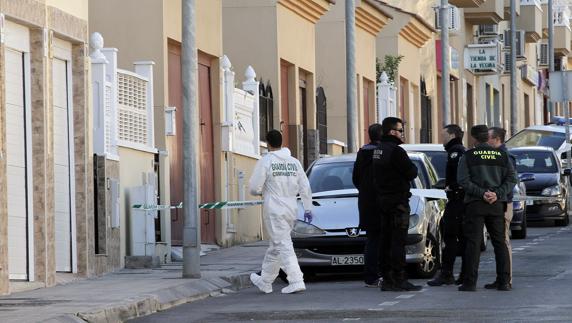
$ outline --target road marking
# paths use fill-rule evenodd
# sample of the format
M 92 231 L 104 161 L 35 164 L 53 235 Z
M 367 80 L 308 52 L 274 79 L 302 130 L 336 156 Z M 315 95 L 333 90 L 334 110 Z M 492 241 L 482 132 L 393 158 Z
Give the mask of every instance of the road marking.
M 540 243 L 536 242 L 530 242 L 526 244 L 530 245 L 537 245 Z
M 399 303 L 398 301 L 387 301 L 389 302 L 384 302 L 378 305 L 379 306 L 393 306 Z
M 361 320 L 361 318 L 344 318 L 343 321 L 357 321 Z
M 511 250 L 516 251 L 521 251 L 525 250 L 525 249 L 521 247 L 522 248 L 514 248 Z
M 371 308 L 367 310 L 371 311 L 382 311 L 385 309 L 383 308 Z
M 415 296 L 415 294 L 403 294 L 405 295 L 400 295 L 395 298 L 397 299 L 409 299 Z

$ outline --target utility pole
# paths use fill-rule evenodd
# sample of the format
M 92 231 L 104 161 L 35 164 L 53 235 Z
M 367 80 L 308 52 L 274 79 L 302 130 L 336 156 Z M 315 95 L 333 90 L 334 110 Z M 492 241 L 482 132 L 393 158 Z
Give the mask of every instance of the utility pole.
M 442 84 L 441 90 L 442 94 L 441 107 L 443 119 L 443 127 L 451 123 L 449 107 L 450 107 L 450 101 L 449 88 L 450 84 L 449 61 L 449 5 L 448 0 L 441 0 L 440 14 L 441 36 L 441 63 L 442 69 L 441 73 L 442 79 L 441 78 Z
M 510 55 L 511 59 L 510 82 L 511 82 L 510 99 L 511 122 L 510 127 L 511 135 L 516 134 L 518 126 L 517 97 L 517 86 L 516 73 L 517 69 L 516 62 L 516 34 L 516 0 L 510 0 L 510 11 L 511 17 L 510 26 L 511 42 Z
M 548 44 L 549 72 L 551 73 L 555 71 L 554 60 L 554 25 L 553 4 L 553 0 L 548 0 Z M 549 100 L 548 105 L 548 120 L 545 120 L 545 123 L 549 122 L 554 112 L 554 108 L 553 102 Z
M 183 206 L 184 220 L 183 243 L 183 278 L 200 278 L 200 233 L 198 201 L 197 164 L 199 152 L 198 146 L 199 138 L 199 118 L 197 94 L 198 84 L 197 80 L 198 68 L 198 55 L 196 43 L 196 0 L 182 0 L 182 53 L 181 57 L 183 104 L 183 165 L 184 199 Z
M 357 103 L 357 82 L 355 62 L 355 0 L 345 0 L 345 12 L 346 50 L 346 80 L 347 102 L 347 130 L 348 152 L 353 153 L 357 151 L 358 147 L 358 136 L 357 132 L 358 126 Z

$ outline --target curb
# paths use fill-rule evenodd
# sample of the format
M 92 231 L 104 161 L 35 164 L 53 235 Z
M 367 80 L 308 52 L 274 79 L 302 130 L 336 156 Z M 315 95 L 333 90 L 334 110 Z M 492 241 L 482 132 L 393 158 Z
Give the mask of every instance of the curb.
M 214 296 L 231 293 L 234 291 L 250 287 L 249 273 L 239 273 L 239 274 L 223 277 L 193 280 L 174 287 L 163 289 L 147 294 L 126 299 L 120 303 L 108 304 L 92 311 L 54 317 L 44 322 L 53 323 L 83 323 L 87 322 L 100 323 L 107 323 L 124 322 L 128 320 L 149 315 L 157 312 L 164 311 L 179 305 L 192 302 Z

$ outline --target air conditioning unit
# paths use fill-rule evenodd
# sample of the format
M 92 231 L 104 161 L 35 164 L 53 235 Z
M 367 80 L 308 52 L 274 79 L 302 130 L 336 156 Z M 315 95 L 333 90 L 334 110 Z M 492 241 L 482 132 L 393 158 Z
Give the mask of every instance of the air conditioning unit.
M 485 36 L 498 35 L 498 25 L 479 25 L 478 30 L 478 36 Z
M 548 67 L 549 65 L 549 48 L 548 44 L 544 43 L 541 43 L 537 45 L 537 49 L 538 65 L 540 67 Z
M 525 54 L 525 31 L 521 30 L 517 30 L 516 33 L 516 55 L 518 60 L 525 59 L 526 59 Z M 503 40 L 504 38 L 504 44 L 505 50 L 510 50 L 511 44 L 511 31 L 509 30 L 505 30 Z
M 457 7 L 449 5 L 449 32 L 453 31 L 457 32 L 460 31 L 461 26 L 461 22 L 459 10 Z M 441 8 L 437 6 L 438 7 L 434 7 L 435 15 L 435 27 L 437 30 L 441 30 Z

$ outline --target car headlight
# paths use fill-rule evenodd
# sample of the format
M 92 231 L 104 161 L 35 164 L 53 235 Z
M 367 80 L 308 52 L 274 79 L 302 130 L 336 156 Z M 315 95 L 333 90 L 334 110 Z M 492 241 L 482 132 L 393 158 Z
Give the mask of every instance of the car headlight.
M 513 210 L 520 210 L 524 209 L 525 202 L 523 201 L 514 201 L 513 204 Z
M 541 195 L 546 196 L 559 196 L 561 192 L 561 189 L 559 185 L 555 185 L 555 186 L 548 187 L 542 190 Z
M 409 229 L 412 229 L 418 226 L 420 222 L 420 218 L 419 215 L 415 214 L 413 214 L 410 216 L 409 223 Z
M 291 236 L 296 238 L 313 236 L 326 234 L 326 232 L 318 227 L 303 221 L 299 220 L 298 219 L 295 223 Z

